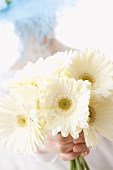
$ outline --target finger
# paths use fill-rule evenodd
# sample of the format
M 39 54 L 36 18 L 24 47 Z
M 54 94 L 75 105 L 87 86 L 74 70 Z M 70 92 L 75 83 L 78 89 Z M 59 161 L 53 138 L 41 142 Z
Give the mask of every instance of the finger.
M 71 135 L 69 135 L 66 137 L 62 137 L 61 133 L 58 133 L 55 137 L 55 142 L 60 144 L 63 145 L 70 143 L 74 140 L 73 139 Z
M 75 144 L 84 143 L 85 141 L 85 139 L 83 138 L 76 138 L 78 139 L 73 139 L 73 143 Z
M 61 153 L 67 153 L 73 150 L 74 143 L 72 142 L 69 143 L 65 145 L 62 145 L 58 143 L 56 143 L 56 147 L 58 152 Z
M 50 150 L 54 150 L 54 152 L 61 153 L 66 153 L 72 150 L 73 150 L 74 143 L 72 142 L 65 144 L 61 144 L 61 140 L 60 142 L 55 142 L 54 140 L 56 139 L 49 140 L 52 138 L 46 138 L 45 142 L 45 146 L 49 148 Z
M 85 138 L 84 137 L 84 133 L 82 131 L 79 135 L 79 137 Z
M 55 140 L 55 136 L 53 136 L 51 132 L 48 132 L 47 135 L 46 139 L 47 141 L 51 141 L 54 142 Z
M 76 152 L 84 152 L 87 151 L 85 152 L 89 151 L 89 148 L 85 145 L 87 144 L 83 143 L 81 144 L 77 144 L 73 146 L 73 151 Z
M 90 151 L 84 151 L 86 152 L 82 152 L 81 155 L 83 157 L 87 156 L 88 155 Z
M 65 154 L 63 153 L 60 154 L 60 158 L 65 161 L 73 160 L 79 156 L 80 154 L 81 153 L 77 153 L 75 152 L 71 151 Z
M 77 144 L 80 143 L 84 143 L 85 141 L 83 132 L 81 133 L 80 133 L 78 138 L 77 139 L 73 139 L 73 143 Z

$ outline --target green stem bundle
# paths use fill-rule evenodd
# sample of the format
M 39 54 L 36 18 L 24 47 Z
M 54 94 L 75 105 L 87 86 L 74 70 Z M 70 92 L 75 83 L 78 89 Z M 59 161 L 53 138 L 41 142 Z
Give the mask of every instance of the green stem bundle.
M 90 170 L 89 166 L 88 165 L 84 158 L 82 156 L 78 156 L 76 159 L 72 160 L 70 160 L 70 170 Z

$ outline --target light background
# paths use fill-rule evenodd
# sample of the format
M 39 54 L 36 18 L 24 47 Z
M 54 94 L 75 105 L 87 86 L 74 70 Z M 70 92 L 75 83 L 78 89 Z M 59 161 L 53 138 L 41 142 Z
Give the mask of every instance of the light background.
M 97 48 L 99 49 L 109 57 L 112 59 L 113 57 L 113 0 L 78 0 L 76 8 L 71 11 L 66 12 L 66 16 L 60 20 L 60 23 L 56 29 L 56 33 L 59 40 L 63 42 L 65 44 L 75 48 L 81 49 L 89 47 L 93 48 Z
M 57 39 L 67 45 L 73 48 L 80 49 L 88 48 L 88 47 L 100 49 L 103 53 L 112 59 L 113 59 L 113 0 L 77 0 L 77 4 L 76 7 L 71 10 L 66 11 L 65 16 L 61 18 L 59 18 L 59 23 L 55 30 Z M 0 71 L 6 70 L 6 69 L 10 68 L 11 65 L 14 64 L 17 59 L 19 55 L 17 52 L 19 42 L 18 37 L 17 37 L 10 31 L 14 29 L 12 27 L 9 23 L 9 27 L 0 28 Z M 10 42 L 7 41 L 8 38 Z

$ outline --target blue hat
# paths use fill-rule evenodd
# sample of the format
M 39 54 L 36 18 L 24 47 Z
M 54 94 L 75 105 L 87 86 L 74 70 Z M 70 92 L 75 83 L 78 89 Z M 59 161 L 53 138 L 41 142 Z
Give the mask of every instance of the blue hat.
M 5 21 L 9 21 L 14 24 L 15 28 L 15 32 L 19 35 L 20 43 L 21 41 L 21 46 L 23 47 L 21 51 L 19 51 L 22 62 L 27 62 L 23 60 L 27 60 L 23 57 L 23 53 L 28 52 L 27 44 L 28 45 L 29 43 L 29 49 L 32 45 L 34 49 L 38 49 L 38 51 L 37 57 L 43 56 L 42 55 L 39 51 L 45 49 L 49 46 L 51 38 L 54 38 L 54 29 L 56 25 L 57 21 L 57 14 L 62 14 L 63 10 L 72 7 L 76 6 L 75 5 L 77 0 L 0 0 L 0 23 Z M 35 62 L 35 56 L 33 56 L 31 51 L 29 51 L 29 58 L 31 57 Z M 43 42 L 43 37 L 47 37 L 46 43 L 41 43 L 41 46 L 39 41 Z M 35 38 L 35 44 L 33 38 Z
M 62 12 L 65 7 L 70 7 L 74 5 L 75 5 L 76 0 L 1 0 L 0 3 L 0 20 L 8 20 L 12 22 L 17 28 L 20 23 L 22 23 L 25 27 L 27 26 L 33 30 L 37 29 L 36 30 L 39 35 L 37 36 L 43 37 L 41 36 L 47 35 L 51 32 L 53 32 L 56 22 L 56 15 L 58 12 Z

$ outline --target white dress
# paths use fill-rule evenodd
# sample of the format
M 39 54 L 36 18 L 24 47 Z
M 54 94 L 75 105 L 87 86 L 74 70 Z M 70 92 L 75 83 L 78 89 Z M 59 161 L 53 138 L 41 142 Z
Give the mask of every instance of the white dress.
M 91 150 L 89 155 L 86 158 L 87 161 L 91 170 L 113 170 L 113 142 L 109 141 L 106 139 L 102 137 L 101 140 L 101 141 L 97 148 L 95 149 L 97 150 Z

